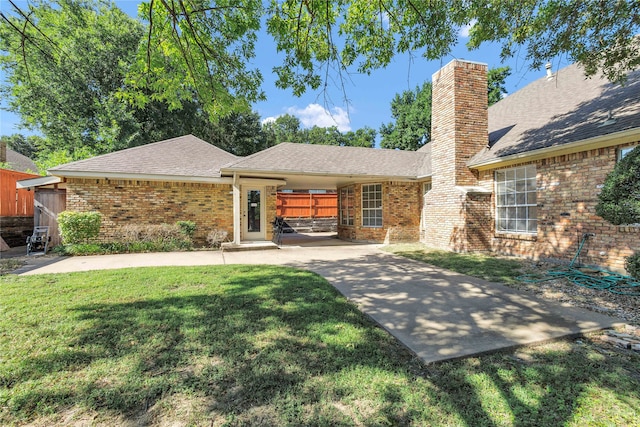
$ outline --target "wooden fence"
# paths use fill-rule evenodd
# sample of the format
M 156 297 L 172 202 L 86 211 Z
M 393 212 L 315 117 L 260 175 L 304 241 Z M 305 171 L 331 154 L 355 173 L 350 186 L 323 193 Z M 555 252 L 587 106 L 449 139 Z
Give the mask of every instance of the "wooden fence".
M 26 217 L 34 215 L 34 192 L 23 189 L 16 189 L 16 182 L 19 180 L 38 177 L 38 175 L 29 174 L 5 169 L 0 169 L 0 216 L 5 217 Z
M 337 197 L 336 193 L 317 194 L 317 193 L 279 193 L 277 195 L 277 215 L 286 218 L 328 218 L 337 217 L 338 213 Z

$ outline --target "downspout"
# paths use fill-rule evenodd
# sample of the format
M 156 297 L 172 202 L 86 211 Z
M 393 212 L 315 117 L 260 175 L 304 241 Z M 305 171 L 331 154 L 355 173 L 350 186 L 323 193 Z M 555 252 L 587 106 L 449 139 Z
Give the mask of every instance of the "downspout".
M 240 186 L 238 177 L 236 172 L 234 172 L 233 177 L 233 237 L 233 245 L 240 245 L 241 221 L 241 217 Z

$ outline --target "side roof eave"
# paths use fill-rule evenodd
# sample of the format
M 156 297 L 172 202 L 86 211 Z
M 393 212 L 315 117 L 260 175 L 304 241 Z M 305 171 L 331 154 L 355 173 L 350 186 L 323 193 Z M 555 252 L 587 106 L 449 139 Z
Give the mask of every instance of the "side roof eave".
M 530 162 L 551 157 L 575 153 L 588 150 L 604 148 L 627 143 L 632 143 L 640 141 L 640 127 L 630 129 L 610 134 L 603 135 L 588 139 L 539 149 L 491 159 L 487 160 L 475 161 L 471 159 L 467 166 L 472 169 L 481 170 L 496 169 L 494 168 L 505 167 L 520 163 Z

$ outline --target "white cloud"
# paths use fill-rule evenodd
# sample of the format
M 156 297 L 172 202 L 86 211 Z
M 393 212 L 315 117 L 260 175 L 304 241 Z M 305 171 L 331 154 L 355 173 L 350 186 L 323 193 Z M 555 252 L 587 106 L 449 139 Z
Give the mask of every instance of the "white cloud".
M 474 19 L 466 25 L 460 28 L 459 32 L 458 33 L 461 37 L 466 38 L 468 38 L 470 34 L 470 29 L 477 23 L 477 19 Z
M 332 111 L 327 110 L 323 106 L 313 103 L 302 109 L 295 107 L 291 107 L 287 109 L 287 113 L 297 116 L 305 127 L 309 128 L 314 126 L 323 127 L 327 127 L 336 126 L 340 132 L 351 131 L 349 115 L 346 110 L 339 107 L 333 107 Z
M 276 119 L 280 116 L 269 116 L 271 117 L 267 117 L 262 120 L 261 123 L 263 125 L 267 123 L 272 123 L 276 121 Z

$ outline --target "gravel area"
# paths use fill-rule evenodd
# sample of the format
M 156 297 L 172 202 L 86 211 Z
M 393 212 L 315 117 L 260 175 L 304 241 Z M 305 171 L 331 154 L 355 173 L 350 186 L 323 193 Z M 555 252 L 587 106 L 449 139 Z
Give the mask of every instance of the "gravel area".
M 511 284 L 507 286 L 523 290 L 529 291 L 546 300 L 555 301 L 590 310 L 623 319 L 631 325 L 640 326 L 640 296 L 619 295 L 605 290 L 591 289 L 577 285 L 565 279 L 557 279 L 541 282 Z M 542 274 L 551 269 L 558 269 L 558 265 L 546 263 L 530 263 L 525 269 L 526 274 Z

